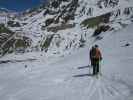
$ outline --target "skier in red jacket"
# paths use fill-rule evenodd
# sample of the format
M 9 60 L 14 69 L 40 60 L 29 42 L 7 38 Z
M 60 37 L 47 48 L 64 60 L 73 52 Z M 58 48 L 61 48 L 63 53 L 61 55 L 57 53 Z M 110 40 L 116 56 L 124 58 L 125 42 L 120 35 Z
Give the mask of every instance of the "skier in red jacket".
M 98 75 L 99 71 L 99 66 L 100 68 L 99 64 L 102 59 L 102 55 L 100 50 L 98 46 L 99 45 L 96 45 L 92 47 L 90 51 L 90 55 L 91 65 L 93 68 L 93 75 Z

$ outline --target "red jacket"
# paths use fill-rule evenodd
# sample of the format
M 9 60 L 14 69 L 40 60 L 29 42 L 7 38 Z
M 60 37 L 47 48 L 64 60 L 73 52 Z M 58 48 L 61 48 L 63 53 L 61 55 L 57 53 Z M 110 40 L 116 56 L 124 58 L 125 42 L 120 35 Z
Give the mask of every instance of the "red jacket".
M 100 50 L 98 49 L 100 48 L 96 48 L 96 52 L 95 57 L 96 59 L 100 59 L 101 60 L 102 59 L 102 55 Z

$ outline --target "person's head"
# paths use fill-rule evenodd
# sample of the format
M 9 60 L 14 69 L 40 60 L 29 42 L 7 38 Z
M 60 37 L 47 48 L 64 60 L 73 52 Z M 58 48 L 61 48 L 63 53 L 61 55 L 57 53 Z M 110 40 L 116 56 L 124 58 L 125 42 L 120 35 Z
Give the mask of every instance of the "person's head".
M 96 48 L 100 47 L 96 44 L 93 46 Z

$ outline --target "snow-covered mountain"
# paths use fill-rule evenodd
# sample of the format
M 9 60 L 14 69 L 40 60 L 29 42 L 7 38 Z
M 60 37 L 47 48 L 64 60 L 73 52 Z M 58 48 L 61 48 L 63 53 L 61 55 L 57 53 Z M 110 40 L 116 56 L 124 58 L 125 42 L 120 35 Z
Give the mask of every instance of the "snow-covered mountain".
M 9 40 L 4 38 L 5 36 L 2 31 L 2 35 L 1 37 L 4 41 L 7 40 L 7 42 L 1 42 L 2 46 L 0 52 L 1 50 L 1 54 L 5 54 L 11 52 L 17 52 L 21 51 L 25 52 L 34 51 L 45 51 L 46 54 L 51 55 L 55 54 L 60 55 L 64 55 L 73 52 L 73 51 L 85 46 L 88 45 L 89 42 L 93 40 L 94 41 L 98 39 L 102 39 L 104 37 L 99 37 L 98 35 L 103 32 L 110 31 L 115 31 L 120 29 L 124 27 L 132 22 L 133 12 L 133 2 L 130 0 L 76 0 L 49 0 L 47 4 L 43 4 L 36 8 L 34 8 L 25 12 L 8 18 L 5 22 L 5 26 L 15 34 L 9 35 Z M 14 41 L 8 46 L 8 49 L 6 46 L 10 40 Z M 7 50 L 3 50 L 6 48 Z M 23 39 L 25 38 L 26 40 Z

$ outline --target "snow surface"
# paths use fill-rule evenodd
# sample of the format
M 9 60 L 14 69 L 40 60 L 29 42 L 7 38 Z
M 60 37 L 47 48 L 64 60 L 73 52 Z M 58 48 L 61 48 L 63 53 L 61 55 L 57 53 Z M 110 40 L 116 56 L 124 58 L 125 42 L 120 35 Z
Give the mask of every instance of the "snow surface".
M 86 66 L 89 64 L 89 47 L 87 48 L 81 49 L 75 53 L 64 57 L 50 58 L 40 52 L 35 52 L 29 53 L 22 55 L 8 55 L 0 59 L 0 61 L 5 60 L 13 60 L 18 59 L 23 62 L 11 62 L 4 64 L 0 64 L 0 99 L 3 100 L 132 100 L 133 96 L 133 66 L 132 68 L 133 62 L 133 33 L 132 35 L 133 29 L 133 24 L 132 24 L 122 30 L 108 34 L 104 33 L 104 38 L 96 42 L 100 47 L 102 51 L 103 55 L 103 60 L 101 64 L 102 72 L 102 76 L 99 77 L 99 79 L 90 75 L 92 70 L 92 69 Z M 28 59 L 37 59 L 34 61 Z M 129 46 L 125 46 L 128 42 Z M 90 44 L 90 46 L 94 44 Z M 28 60 L 26 61 L 24 59 Z

